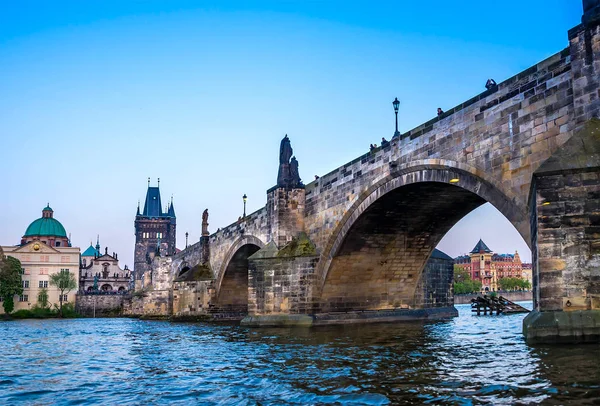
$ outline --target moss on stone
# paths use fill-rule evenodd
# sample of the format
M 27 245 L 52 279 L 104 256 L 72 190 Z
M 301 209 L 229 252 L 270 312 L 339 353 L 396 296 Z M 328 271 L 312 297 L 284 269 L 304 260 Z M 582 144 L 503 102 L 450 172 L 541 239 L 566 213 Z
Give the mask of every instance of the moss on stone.
M 183 274 L 175 279 L 175 282 L 190 281 L 198 281 L 213 280 L 214 276 L 211 268 L 209 264 L 198 264 L 193 267 Z
M 311 242 L 306 233 L 302 232 L 289 243 L 285 246 L 278 252 L 277 257 L 292 257 L 313 256 L 317 256 L 316 250 L 316 246 Z

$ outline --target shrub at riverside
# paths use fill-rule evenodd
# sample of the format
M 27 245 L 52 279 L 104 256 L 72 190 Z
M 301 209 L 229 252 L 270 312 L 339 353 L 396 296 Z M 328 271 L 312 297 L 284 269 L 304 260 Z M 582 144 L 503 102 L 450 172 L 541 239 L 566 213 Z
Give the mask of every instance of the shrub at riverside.
M 21 264 L 19 260 L 15 258 L 5 256 L 1 248 L 0 249 L 0 296 L 4 299 L 2 303 L 5 313 L 10 314 L 14 309 L 14 295 L 21 295 L 23 291 L 21 276 Z

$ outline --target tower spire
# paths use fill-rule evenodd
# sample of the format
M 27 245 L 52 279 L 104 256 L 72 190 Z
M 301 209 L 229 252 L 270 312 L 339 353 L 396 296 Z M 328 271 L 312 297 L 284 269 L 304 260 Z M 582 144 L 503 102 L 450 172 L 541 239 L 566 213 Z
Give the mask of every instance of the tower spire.
M 98 254 L 100 254 L 100 250 L 99 237 L 99 233 L 97 236 L 97 242 L 96 247 L 95 247 L 98 252 Z
M 158 178 L 158 187 L 160 187 L 160 178 Z
M 136 216 L 140 216 L 140 200 L 138 199 L 137 211 Z

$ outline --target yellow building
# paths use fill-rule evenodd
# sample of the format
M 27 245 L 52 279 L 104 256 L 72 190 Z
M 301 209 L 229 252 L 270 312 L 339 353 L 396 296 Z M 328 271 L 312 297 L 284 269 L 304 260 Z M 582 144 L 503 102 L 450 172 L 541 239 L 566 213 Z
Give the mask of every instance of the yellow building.
M 40 290 L 45 287 L 48 292 L 48 301 L 50 305 L 59 303 L 59 290 L 49 284 L 50 275 L 63 271 L 67 271 L 73 274 L 78 283 L 78 276 L 80 249 L 71 245 L 64 228 L 60 222 L 53 218 L 53 210 L 48 206 L 43 209 L 41 217 L 30 224 L 21 240 L 21 244 L 16 246 L 2 246 L 5 255 L 13 257 L 19 260 L 22 266 L 22 271 L 23 294 L 19 297 L 15 297 L 15 310 L 29 309 L 37 303 Z M 74 302 L 78 287 L 65 295 L 62 302 Z M 4 311 L 0 306 L 0 313 Z

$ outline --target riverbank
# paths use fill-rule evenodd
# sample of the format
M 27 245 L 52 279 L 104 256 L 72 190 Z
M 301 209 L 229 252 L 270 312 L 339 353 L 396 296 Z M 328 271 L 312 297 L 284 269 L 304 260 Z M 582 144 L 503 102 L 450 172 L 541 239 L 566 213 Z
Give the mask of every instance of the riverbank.
M 522 301 L 533 301 L 533 291 L 520 291 L 518 292 L 497 292 L 498 296 L 502 296 L 508 300 L 515 302 Z M 454 305 L 466 304 L 471 304 L 471 299 L 475 298 L 479 294 L 471 293 L 473 294 L 454 295 Z

